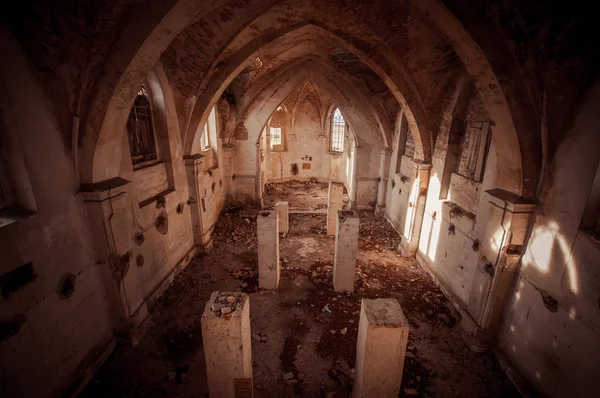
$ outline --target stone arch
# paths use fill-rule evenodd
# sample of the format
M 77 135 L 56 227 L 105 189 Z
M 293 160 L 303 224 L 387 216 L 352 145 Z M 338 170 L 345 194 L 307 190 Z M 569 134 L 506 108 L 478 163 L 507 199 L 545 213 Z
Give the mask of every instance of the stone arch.
M 77 134 L 73 136 L 73 148 L 79 148 L 76 163 L 81 183 L 90 183 L 102 181 L 119 175 L 118 169 L 110 161 L 112 152 L 119 149 L 121 133 L 120 127 L 124 125 L 140 84 L 156 64 L 165 50 L 177 35 L 196 18 L 227 3 L 227 0 L 219 0 L 212 2 L 201 2 L 194 0 L 179 0 L 174 4 L 163 3 L 141 8 L 132 16 L 133 22 L 129 23 L 121 36 L 121 41 L 114 47 L 119 50 L 112 52 L 88 97 L 87 106 L 82 110 L 83 118 Z
M 300 62 L 282 66 L 272 75 L 265 76 L 266 85 L 256 84 L 259 88 L 255 91 L 250 89 L 248 95 L 253 98 L 243 101 L 245 105 L 239 111 L 240 115 L 247 115 L 252 104 L 260 96 L 269 90 L 274 91 L 278 86 L 273 82 L 287 82 L 293 75 L 298 76 L 294 80 L 298 84 L 292 89 L 287 89 L 282 91 L 282 101 L 290 95 L 303 81 L 309 80 L 316 81 L 310 76 L 323 76 L 331 90 L 326 90 L 330 95 L 335 94 L 337 99 L 331 97 L 338 103 L 346 98 L 356 105 L 352 108 L 358 108 L 371 125 L 376 127 L 369 129 L 377 132 L 378 137 L 372 137 L 367 141 L 374 141 L 381 140 L 383 146 L 387 148 L 390 144 L 391 129 L 382 120 L 382 114 L 372 107 L 367 98 L 365 93 L 358 88 L 355 84 L 347 79 L 345 74 L 311 57 L 307 57 Z M 358 140 L 365 139 L 365 137 L 354 137 Z M 347 89 L 344 94 L 343 88 Z
M 118 172 L 105 161 L 114 149 L 115 127 L 124 123 L 138 82 L 151 68 L 175 36 L 185 28 L 194 18 L 220 6 L 224 0 L 205 5 L 193 0 L 181 0 L 165 10 L 152 9 L 154 18 L 148 18 L 145 31 L 135 24 L 129 27 L 131 35 L 121 35 L 127 38 L 118 60 L 107 62 L 108 66 L 98 81 L 109 81 L 116 85 L 96 93 L 88 108 L 95 111 L 82 123 L 81 134 L 80 152 L 80 178 L 82 182 L 93 182 L 116 176 Z M 476 78 L 476 84 L 490 116 L 494 121 L 493 138 L 498 154 L 500 168 L 498 182 L 499 187 L 518 194 L 523 193 L 523 164 L 519 140 L 509 106 L 499 82 L 482 50 L 460 22 L 440 0 L 411 1 L 411 4 L 436 26 L 450 42 L 469 73 Z M 399 82 L 405 81 L 402 72 L 397 71 L 397 64 L 375 51 L 369 54 L 363 53 L 346 41 L 328 31 L 330 36 L 337 39 L 363 59 L 379 74 L 387 73 L 384 82 L 393 88 L 395 96 L 401 94 Z M 411 109 L 408 105 L 419 104 L 419 100 L 413 103 L 400 95 L 399 100 L 405 111 L 412 130 L 422 143 L 423 159 L 429 160 L 430 152 L 426 118 L 419 106 Z M 197 102 L 185 132 L 184 153 L 188 153 L 191 147 L 190 142 L 197 126 L 207 116 L 203 114 L 213 107 L 220 84 L 216 87 L 208 87 L 208 97 Z M 278 35 L 272 32 L 267 36 L 249 43 L 246 50 L 267 43 Z M 529 176 L 537 179 L 536 170 L 528 171 Z M 412 93 L 411 89 L 402 91 L 406 95 Z M 295 26 L 288 31 L 300 30 Z M 405 88 L 411 88 L 408 82 Z
M 319 63 L 315 61 L 308 61 L 288 70 L 273 80 L 271 84 L 260 92 L 249 105 L 246 113 L 254 116 L 241 122 L 248 132 L 247 146 L 258 146 L 261 134 L 273 111 L 296 89 L 308 79 L 325 91 L 342 111 L 355 140 L 357 148 L 357 161 L 364 165 L 353 174 L 354 186 L 373 184 L 379 177 L 380 154 L 385 145 L 381 134 L 360 134 L 371 127 L 376 129 L 378 124 L 372 114 L 366 113 L 361 109 L 368 109 L 367 105 L 362 105 L 366 100 L 351 92 L 344 94 L 335 84 L 335 80 L 329 71 Z M 244 171 L 243 175 L 249 170 L 253 170 L 258 177 L 260 172 L 258 151 L 249 147 L 244 150 L 237 152 L 242 155 L 237 159 L 237 166 Z M 258 198 L 259 183 L 256 183 L 256 194 Z M 357 188 L 352 193 L 356 195 Z M 354 196 L 352 200 L 357 201 Z
M 194 106 L 186 131 L 184 142 L 184 152 L 188 153 L 191 149 L 191 144 L 195 138 L 194 134 L 197 125 L 199 125 L 205 120 L 212 105 L 233 79 L 250 62 L 255 58 L 256 50 L 261 45 L 265 48 L 271 48 L 281 42 L 293 42 L 295 38 L 300 38 L 309 34 L 314 33 L 337 46 L 346 48 L 357 55 L 361 61 L 373 69 L 382 79 L 386 83 L 403 107 L 415 138 L 419 156 L 428 161 L 430 159 L 429 136 L 425 113 L 416 99 L 418 95 L 406 77 L 406 73 L 397 65 L 391 63 L 385 58 L 374 53 L 370 54 L 365 53 L 349 41 L 321 26 L 306 22 L 290 26 L 275 33 L 271 32 L 251 41 L 227 58 L 227 64 L 217 63 L 212 68 L 218 65 L 220 69 L 207 74 L 204 86 L 199 89 L 200 94 Z M 410 94 L 407 98 L 405 93 Z

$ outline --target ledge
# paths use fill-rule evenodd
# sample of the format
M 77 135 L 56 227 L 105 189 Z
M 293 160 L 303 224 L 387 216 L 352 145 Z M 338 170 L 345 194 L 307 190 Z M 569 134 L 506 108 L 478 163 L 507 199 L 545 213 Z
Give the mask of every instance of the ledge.
M 157 160 L 156 161 L 150 162 L 148 162 L 138 167 L 134 167 L 134 173 L 140 172 L 140 171 L 152 168 L 156 166 L 162 165 L 166 162 L 158 160 Z
M 176 191 L 173 189 L 167 189 L 149 198 L 143 200 L 143 201 L 139 202 L 139 208 L 142 208 L 147 206 L 157 201 L 159 197 L 164 197 L 171 193 Z
M 33 212 L 27 210 L 18 205 L 12 205 L 0 210 L 0 229 L 14 223 L 19 222 L 37 214 Z

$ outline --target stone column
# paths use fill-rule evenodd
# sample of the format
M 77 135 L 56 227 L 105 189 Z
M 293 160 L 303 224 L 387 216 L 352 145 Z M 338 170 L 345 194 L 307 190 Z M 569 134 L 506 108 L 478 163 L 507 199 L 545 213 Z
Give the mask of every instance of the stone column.
M 532 220 L 533 214 L 538 205 L 534 202 L 501 189 L 493 189 L 485 192 L 480 200 L 488 200 L 490 210 L 485 221 L 486 226 L 481 239 L 483 243 L 480 250 L 481 256 L 474 274 L 470 295 L 467 305 L 467 311 L 461 311 L 461 326 L 473 349 L 482 350 L 494 347 L 505 310 L 511 298 L 514 281 L 517 276 L 521 257 L 527 240 L 529 224 Z
M 338 214 L 338 210 L 342 210 L 343 206 L 343 185 L 339 183 L 331 182 L 329 184 L 328 202 L 327 221 L 327 236 L 336 236 L 336 230 Z
M 233 181 L 234 169 L 234 164 L 235 146 L 232 144 L 224 144 L 222 147 L 223 164 L 222 175 L 224 186 L 224 190 L 228 198 L 232 198 L 235 192 Z
M 278 220 L 277 212 L 273 211 L 261 211 L 257 217 L 258 256 L 259 270 L 259 287 L 262 289 L 275 289 L 278 287 L 280 274 L 279 249 L 279 243 Z
M 81 184 L 80 193 L 86 208 L 92 234 L 94 239 L 98 266 L 105 284 L 107 296 L 110 306 L 116 335 L 120 341 L 136 345 L 141 337 L 145 332 L 148 322 L 148 311 L 143 292 L 139 284 L 139 277 L 136 273 L 136 267 L 131 266 L 133 254 L 133 205 L 129 191 L 132 187 L 132 183 L 119 177 L 91 184 Z
M 289 230 L 289 205 L 287 201 L 279 201 L 281 202 L 276 202 L 275 207 L 275 211 L 277 212 L 279 233 L 287 233 Z
M 384 214 L 385 212 L 387 193 L 387 188 L 389 180 L 390 162 L 391 158 L 392 150 L 388 148 L 381 150 L 380 171 L 380 177 L 378 186 L 377 201 L 376 209 L 375 210 L 376 214 Z
M 410 221 L 405 223 L 408 227 L 408 231 L 405 231 L 403 238 L 398 248 L 402 255 L 406 257 L 414 256 L 417 252 L 424 214 L 431 167 L 431 164 L 415 162 L 411 177 L 411 180 L 416 181 L 413 184 L 409 199 L 409 207 L 406 216 Z
M 200 154 L 190 156 L 186 156 L 184 160 L 186 168 L 187 179 L 188 183 L 190 200 L 189 199 L 190 206 L 194 240 L 195 246 L 206 252 L 210 248 L 212 241 L 210 234 L 206 234 L 204 231 L 202 219 L 202 201 L 203 197 L 201 196 L 199 180 L 204 171 L 204 156 Z
M 250 308 L 248 295 L 238 292 L 226 293 L 213 292 L 205 307 L 201 320 L 202 335 L 204 350 L 209 393 L 211 397 L 234 398 L 240 396 L 240 386 L 252 387 L 251 329 L 249 316 Z
M 400 390 L 409 332 L 409 325 L 404 315 L 400 305 L 396 299 L 362 299 L 358 332 L 357 345 L 355 382 L 352 393 L 353 398 L 371 397 L 384 398 L 397 398 Z
M 353 210 L 340 210 L 338 213 L 338 218 L 335 243 L 335 252 L 333 276 L 333 286 L 335 291 L 342 292 L 353 292 L 354 286 L 356 262 L 358 249 L 359 221 L 359 217 L 357 212 Z

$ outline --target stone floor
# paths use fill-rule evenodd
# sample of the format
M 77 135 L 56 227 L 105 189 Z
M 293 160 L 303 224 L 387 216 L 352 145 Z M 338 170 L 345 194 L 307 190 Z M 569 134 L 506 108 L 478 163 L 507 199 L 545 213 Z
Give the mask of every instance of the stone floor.
M 407 357 L 400 396 L 441 397 L 510 397 L 519 395 L 491 355 L 471 352 L 461 337 L 457 325 L 457 314 L 427 274 L 414 261 L 401 258 L 396 251 L 397 235 L 387 222 L 369 212 L 360 212 L 361 224 L 356 292 L 350 296 L 337 294 L 332 290 L 333 238 L 325 235 L 325 216 L 318 214 L 291 214 L 289 235 L 281 239 L 282 278 L 279 290 L 262 292 L 257 290 L 256 216 L 258 209 L 231 208 L 224 213 L 216 228 L 214 249 L 210 253 L 195 258 L 152 309 L 152 325 L 148 334 L 137 347 L 119 346 L 82 393 L 83 397 L 208 397 L 200 321 L 206 301 L 213 291 L 246 291 L 250 297 L 254 390 L 256 397 L 347 397 L 351 387 L 361 298 L 393 297 L 398 299 L 411 325 Z M 292 371 L 296 384 L 288 384 L 282 376 Z
M 297 180 L 275 181 L 268 182 L 265 186 L 263 198 L 263 208 L 268 209 L 272 209 L 277 201 L 287 201 L 289 205 L 290 211 L 313 212 L 317 213 L 319 212 L 326 213 L 327 209 L 328 193 L 329 182 L 321 181 L 315 178 L 305 180 Z M 348 193 L 344 189 L 343 200 L 344 209 L 349 207 L 349 200 Z

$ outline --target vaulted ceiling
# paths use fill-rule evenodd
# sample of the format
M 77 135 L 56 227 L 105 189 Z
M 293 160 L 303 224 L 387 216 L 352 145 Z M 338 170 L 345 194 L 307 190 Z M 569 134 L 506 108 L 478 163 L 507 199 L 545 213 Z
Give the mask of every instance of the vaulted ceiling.
M 570 125 L 574 108 L 598 71 L 598 44 L 589 38 L 595 34 L 592 14 L 568 2 L 523 1 L 405 0 L 333 0 L 322 2 L 307 0 L 171 0 L 157 1 L 123 0 L 110 2 L 65 0 L 51 3 L 34 0 L 21 2 L 3 15 L 5 22 L 24 47 L 50 94 L 56 99 L 57 119 L 68 132 L 70 115 L 81 115 L 83 119 L 79 140 L 89 137 L 92 147 L 106 128 L 106 117 L 114 112 L 125 113 L 140 82 L 157 61 L 162 61 L 173 89 L 182 135 L 186 142 L 222 94 L 238 105 L 253 101 L 253 94 L 283 73 L 309 60 L 337 72 L 369 102 L 386 125 L 393 126 L 399 109 L 404 109 L 421 148 L 419 156 L 428 159 L 449 98 L 466 75 L 473 80 L 494 122 L 501 162 L 522 163 L 522 183 L 530 194 L 537 180 L 544 151 L 551 155 Z M 512 157 L 511 150 L 524 154 L 522 160 Z

